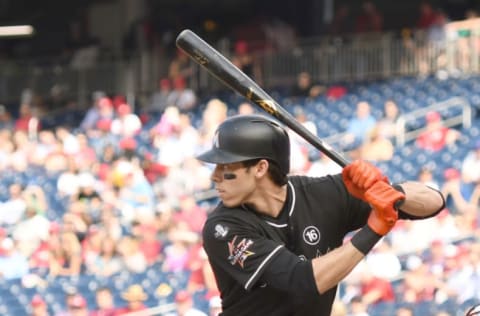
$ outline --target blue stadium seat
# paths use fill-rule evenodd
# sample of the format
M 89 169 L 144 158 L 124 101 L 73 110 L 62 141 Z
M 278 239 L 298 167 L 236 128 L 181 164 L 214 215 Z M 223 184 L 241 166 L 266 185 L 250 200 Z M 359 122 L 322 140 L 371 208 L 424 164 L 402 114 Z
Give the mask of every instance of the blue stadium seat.
M 373 304 L 368 308 L 368 312 L 369 316 L 390 316 L 395 315 L 395 303 L 393 302 L 379 302 L 381 303 Z

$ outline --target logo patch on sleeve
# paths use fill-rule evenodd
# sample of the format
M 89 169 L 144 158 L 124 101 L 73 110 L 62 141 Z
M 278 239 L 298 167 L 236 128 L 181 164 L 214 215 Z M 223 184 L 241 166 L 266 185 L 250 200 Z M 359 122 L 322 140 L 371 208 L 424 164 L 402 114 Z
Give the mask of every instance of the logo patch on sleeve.
M 218 225 L 215 225 L 215 232 L 214 234 L 215 238 L 220 239 L 225 238 L 227 235 L 229 231 L 229 228 L 226 226 L 220 224 L 216 224 Z
M 232 265 L 239 264 L 243 269 L 245 260 L 250 256 L 254 254 L 254 253 L 248 250 L 253 244 L 252 240 L 244 238 L 240 242 L 236 243 L 237 237 L 238 236 L 234 236 L 233 240 L 228 243 L 229 255 L 228 259 Z

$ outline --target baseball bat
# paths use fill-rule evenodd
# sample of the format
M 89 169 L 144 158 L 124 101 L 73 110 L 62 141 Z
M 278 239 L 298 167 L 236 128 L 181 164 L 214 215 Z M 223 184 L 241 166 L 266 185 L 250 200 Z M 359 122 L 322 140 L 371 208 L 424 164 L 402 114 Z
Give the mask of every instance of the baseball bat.
M 219 52 L 190 30 L 186 29 L 177 36 L 176 45 L 188 55 L 197 63 L 206 69 L 219 80 L 236 92 L 250 100 L 279 121 L 290 128 L 309 143 L 322 152 L 335 162 L 342 167 L 346 166 L 349 162 L 345 157 L 308 130 L 285 109 L 280 105 L 255 82 Z

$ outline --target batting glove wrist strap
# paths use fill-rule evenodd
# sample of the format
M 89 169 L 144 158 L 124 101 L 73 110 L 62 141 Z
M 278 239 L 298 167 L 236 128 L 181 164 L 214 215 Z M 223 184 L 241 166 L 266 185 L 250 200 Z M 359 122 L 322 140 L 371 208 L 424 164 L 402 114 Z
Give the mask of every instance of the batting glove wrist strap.
M 382 237 L 383 236 L 378 234 L 374 231 L 367 225 L 361 229 L 352 237 L 351 242 L 355 248 L 356 248 L 365 255 L 369 252 Z

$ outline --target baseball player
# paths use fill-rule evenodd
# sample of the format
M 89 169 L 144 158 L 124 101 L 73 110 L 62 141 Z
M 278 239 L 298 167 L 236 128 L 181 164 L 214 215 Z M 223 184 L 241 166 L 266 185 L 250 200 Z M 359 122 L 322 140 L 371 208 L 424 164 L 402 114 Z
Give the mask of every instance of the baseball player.
M 221 292 L 223 315 L 314 315 L 329 316 L 334 299 L 337 285 L 364 257 L 380 239 L 392 229 L 398 219 L 421 219 L 436 215 L 444 206 L 443 196 L 437 191 L 417 182 L 409 182 L 391 185 L 379 169 L 364 161 L 355 161 L 344 168 L 341 174 L 317 178 L 301 176 L 288 176 L 290 163 L 289 152 L 290 145 L 287 132 L 275 122 L 259 115 L 238 115 L 225 120 L 217 129 L 211 149 L 197 157 L 201 161 L 217 164 L 211 176 L 221 201 L 209 217 L 203 229 L 204 246 Z M 344 237 L 352 231 L 356 231 L 351 239 L 344 243 Z

